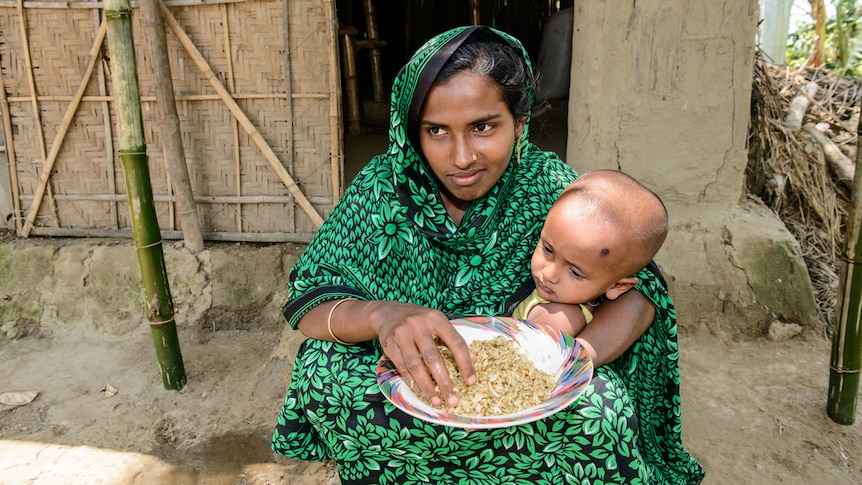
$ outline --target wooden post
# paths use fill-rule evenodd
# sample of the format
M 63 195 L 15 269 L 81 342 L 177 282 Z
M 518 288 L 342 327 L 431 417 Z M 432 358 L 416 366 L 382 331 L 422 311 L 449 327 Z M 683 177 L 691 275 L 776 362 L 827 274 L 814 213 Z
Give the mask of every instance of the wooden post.
M 480 25 L 480 0 L 469 0 L 470 16 L 472 25 Z
M 344 85 L 344 91 L 347 103 L 348 134 L 358 134 L 361 130 L 362 115 L 355 55 L 355 50 L 353 37 L 357 34 L 357 30 L 353 27 L 346 27 L 339 30 L 339 34 L 341 39 L 341 49 L 343 69 Z
M 164 146 L 164 153 L 169 170 L 171 184 L 176 200 L 178 218 L 182 229 L 185 247 L 195 254 L 200 253 L 204 247 L 198 210 L 194 198 L 184 151 L 181 128 L 177 111 L 170 64 L 167 51 L 164 23 L 161 16 L 159 6 L 160 0 L 139 0 L 145 34 L 147 38 L 152 66 L 152 72 L 156 95 L 156 112 L 160 122 L 159 127 Z
M 373 97 L 374 101 L 379 103 L 385 101 L 384 96 L 385 89 L 382 74 L 381 46 L 386 44 L 380 40 L 377 22 L 377 17 L 376 4 L 374 0 L 364 0 L 364 8 L 366 20 L 367 38 L 369 43 L 373 90 Z

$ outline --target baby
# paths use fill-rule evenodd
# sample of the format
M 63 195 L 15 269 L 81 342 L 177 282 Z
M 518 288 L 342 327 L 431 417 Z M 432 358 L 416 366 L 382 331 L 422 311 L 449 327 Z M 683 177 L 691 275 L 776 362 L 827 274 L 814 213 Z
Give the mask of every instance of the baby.
M 668 233 L 668 218 L 666 208 L 658 196 L 626 174 L 613 170 L 598 170 L 585 173 L 564 190 L 549 211 L 531 261 L 531 271 L 536 289 L 514 309 L 512 317 L 550 325 L 574 337 L 592 320 L 592 311 L 602 298 L 615 299 L 637 284 L 636 273 L 647 265 L 659 250 Z

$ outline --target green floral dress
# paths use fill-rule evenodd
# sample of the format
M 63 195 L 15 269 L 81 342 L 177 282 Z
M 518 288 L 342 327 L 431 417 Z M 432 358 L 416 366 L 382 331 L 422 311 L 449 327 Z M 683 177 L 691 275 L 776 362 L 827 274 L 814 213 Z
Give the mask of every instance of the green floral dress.
M 415 483 L 452 484 L 681 484 L 698 483 L 704 471 L 682 447 L 677 342 L 674 308 L 656 268 L 640 271 L 638 289 L 654 303 L 658 315 L 649 329 L 617 362 L 598 368 L 583 398 L 568 409 L 533 423 L 502 429 L 469 431 L 427 423 L 401 412 L 381 395 L 374 373 L 382 351 L 377 341 L 350 346 L 310 338 L 300 345 L 291 380 L 272 440 L 273 451 L 303 460 L 336 460 L 342 483 L 411 484 Z M 348 297 L 412 302 L 453 315 L 505 315 L 533 289 L 528 266 L 545 216 L 559 192 L 578 175 L 553 153 L 543 152 L 522 136 L 519 162 L 515 155 L 494 189 L 472 204 L 457 227 L 443 208 L 435 178 L 416 150 L 408 126 L 444 60 L 475 28 L 459 28 L 439 35 L 422 47 L 396 78 L 393 86 L 389 150 L 375 158 L 360 172 L 290 273 L 289 300 L 282 309 L 292 327 L 312 308 L 324 301 Z M 483 27 L 501 38 L 529 61 L 520 43 L 506 34 Z

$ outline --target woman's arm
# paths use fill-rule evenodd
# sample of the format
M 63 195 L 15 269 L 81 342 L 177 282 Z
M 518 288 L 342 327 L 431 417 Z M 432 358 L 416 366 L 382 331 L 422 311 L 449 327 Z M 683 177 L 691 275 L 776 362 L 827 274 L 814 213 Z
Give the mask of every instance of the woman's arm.
M 451 406 L 457 405 L 459 397 L 454 391 L 454 384 L 447 371 L 438 345 L 444 345 L 450 349 L 462 375 L 468 384 L 473 384 L 476 379 L 469 348 L 446 316 L 441 312 L 418 305 L 393 301 L 364 301 L 351 299 L 326 301 L 308 311 L 298 322 L 298 329 L 306 336 L 321 340 L 352 342 L 363 342 L 378 338 L 385 353 L 398 369 L 401 375 L 413 390 L 421 394 L 435 405 L 441 404 L 443 398 Z
M 594 365 L 599 366 L 611 362 L 621 355 L 648 329 L 655 317 L 655 309 L 647 297 L 638 291 L 628 291 L 614 300 L 606 300 L 595 310 L 593 321 L 579 334 L 577 339 L 583 343 L 592 356 Z

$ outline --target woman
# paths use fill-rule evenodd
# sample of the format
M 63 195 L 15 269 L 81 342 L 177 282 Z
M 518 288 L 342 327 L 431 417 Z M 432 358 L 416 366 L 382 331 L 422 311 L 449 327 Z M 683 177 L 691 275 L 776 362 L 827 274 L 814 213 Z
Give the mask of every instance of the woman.
M 421 47 L 393 83 L 389 150 L 375 158 L 360 172 L 290 274 L 290 299 L 282 309 L 290 324 L 310 337 L 299 349 L 291 383 L 273 437 L 273 450 L 296 459 L 336 460 L 342 483 L 696 483 L 703 471 L 681 446 L 676 339 L 673 307 L 657 272 L 641 271 L 638 289 L 598 308 L 593 322 L 580 336 L 598 366 L 592 383 L 577 405 L 537 422 L 503 429 L 472 431 L 433 425 L 400 412 L 381 395 L 375 379 L 376 363 L 384 351 L 415 391 L 436 403 L 458 401 L 436 345 L 449 347 L 468 382 L 476 379 L 467 347 L 448 320 L 453 315 L 505 315 L 534 288 L 529 269 L 530 257 L 551 202 L 578 175 L 553 154 L 541 151 L 528 141 L 529 116 L 535 97 L 531 66 L 521 43 L 506 34 L 486 27 L 462 27 L 443 33 Z

